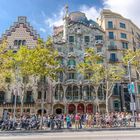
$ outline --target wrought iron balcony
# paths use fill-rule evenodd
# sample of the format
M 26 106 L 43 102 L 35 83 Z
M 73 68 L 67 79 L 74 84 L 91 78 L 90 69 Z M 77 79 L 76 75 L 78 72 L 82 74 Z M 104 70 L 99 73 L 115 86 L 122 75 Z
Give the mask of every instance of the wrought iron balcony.
M 96 46 L 100 45 L 101 47 L 103 44 L 103 40 L 96 40 L 95 43 Z
M 118 50 L 117 46 L 115 45 L 109 45 L 108 48 L 108 50 L 113 51 L 111 50 L 115 51 L 113 50 Z
M 114 63 L 119 62 L 118 58 L 110 58 L 109 61 L 110 63 Z
M 74 65 L 69 65 L 67 66 L 69 70 L 70 68 L 72 70 L 76 68 L 76 66 Z

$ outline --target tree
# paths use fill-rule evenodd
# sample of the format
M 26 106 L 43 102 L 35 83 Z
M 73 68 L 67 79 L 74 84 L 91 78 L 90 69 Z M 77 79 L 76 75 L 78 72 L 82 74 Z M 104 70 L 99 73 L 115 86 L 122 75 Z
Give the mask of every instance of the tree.
M 122 68 L 117 65 L 112 66 L 114 65 L 106 65 L 104 68 L 104 82 L 106 94 L 106 100 L 105 98 L 106 102 L 106 112 L 109 113 L 109 105 L 108 107 L 109 100 L 113 92 L 114 86 L 116 83 L 116 82 L 120 82 L 123 78 L 124 74 L 124 72 L 123 68 Z
M 109 112 L 108 107 L 108 103 L 110 98 L 112 94 L 112 89 L 113 91 L 114 85 L 115 83 L 121 80 L 124 74 L 124 72 L 122 68 L 117 65 L 110 65 L 106 63 L 100 63 L 98 63 L 102 61 L 103 62 L 103 57 L 97 54 L 93 48 L 90 48 L 85 51 L 85 57 L 84 62 L 79 63 L 77 69 L 84 75 L 86 75 L 88 71 L 89 72 L 92 74 L 89 79 L 91 79 L 90 80 L 94 86 L 96 95 L 96 105 L 97 111 L 100 111 L 99 105 L 98 92 L 99 86 L 102 84 L 104 84 L 105 90 L 104 88 L 106 95 L 105 93 L 106 110 L 107 114 Z
M 8 50 L 8 44 L 6 39 L 3 39 L 1 43 L 0 44 L 0 88 L 3 88 L 1 89 L 6 88 L 7 88 L 8 84 L 6 83 L 6 79 L 8 79 L 11 75 L 10 71 L 9 70 L 8 68 L 7 70 L 7 61 L 9 61 L 10 57 L 10 55 L 7 50 Z
M 104 68 L 102 63 L 99 62 L 103 60 L 103 57 L 98 55 L 93 48 L 89 48 L 87 49 L 86 49 L 85 53 L 84 62 L 79 63 L 77 67 L 78 71 L 80 71 L 80 74 L 81 72 L 84 76 L 88 76 L 88 73 L 91 73 L 91 77 L 90 75 L 89 79 L 91 82 L 93 84 L 96 96 L 96 111 L 100 112 L 99 103 L 98 95 L 98 91 L 99 87 L 103 81 L 104 77 L 103 68 Z
M 23 67 L 23 72 L 28 72 L 28 74 L 33 76 L 34 77 L 38 77 L 40 80 L 41 87 L 42 99 L 41 105 L 42 107 L 42 113 L 41 115 L 43 120 L 44 108 L 44 103 L 45 85 L 45 80 L 44 80 L 46 77 L 52 79 L 53 81 L 56 77 L 56 73 L 60 70 L 59 64 L 56 59 L 55 59 L 58 53 L 54 49 L 52 45 L 50 38 L 45 44 L 42 40 L 38 40 L 38 42 L 37 47 L 34 48 L 30 50 L 29 54 L 26 58 L 26 62 L 24 66 Z
M 31 49 L 26 46 L 20 46 L 19 50 L 15 53 L 14 54 L 12 50 L 8 50 L 7 52 L 9 57 L 7 57 L 5 67 L 9 72 L 13 81 L 15 81 L 14 84 L 17 84 L 18 82 L 18 86 L 20 90 L 21 94 L 21 114 L 22 116 L 23 108 L 23 99 L 26 88 L 26 84 L 28 83 L 23 82 L 22 77 L 29 76 L 35 79 L 36 83 L 32 82 L 33 86 L 37 83 L 37 79 L 39 79 L 41 78 L 42 94 L 42 105 L 43 107 L 44 97 L 44 90 L 45 84 L 43 80 L 44 76 L 45 78 L 47 77 L 53 79 L 57 78 L 56 77 L 56 70 L 59 70 L 58 63 L 55 59 L 57 53 L 53 48 L 52 43 L 50 37 L 46 43 L 45 43 L 40 39 L 39 39 L 36 47 L 32 49 Z M 43 112 L 43 108 L 42 111 Z M 42 114 L 43 117 L 43 113 Z
M 138 74 L 140 77 L 140 49 L 138 49 L 135 51 L 129 49 L 125 51 L 124 54 L 123 61 L 124 65 L 128 65 L 128 63 L 131 59 L 131 64 Z

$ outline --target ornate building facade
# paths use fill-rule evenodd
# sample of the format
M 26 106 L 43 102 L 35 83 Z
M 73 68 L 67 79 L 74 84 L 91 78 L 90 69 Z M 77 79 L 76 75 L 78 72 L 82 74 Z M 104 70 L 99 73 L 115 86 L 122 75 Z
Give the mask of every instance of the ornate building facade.
M 96 96 L 94 90 L 94 84 L 90 82 L 90 80 L 86 77 L 82 76 L 76 69 L 76 65 L 84 60 L 85 50 L 87 48 L 95 48 L 96 52 L 100 54 L 100 55 L 104 55 L 105 53 L 105 33 L 101 28 L 96 22 L 92 20 L 88 20 L 84 13 L 78 12 L 73 12 L 69 14 L 67 9 L 63 20 L 64 24 L 63 25 L 58 27 L 54 27 L 54 32 L 53 37 L 54 47 L 58 50 L 59 54 L 58 59 L 65 70 L 63 73 L 59 73 L 59 79 L 55 85 L 53 95 L 53 112 L 56 113 L 76 113 L 76 112 L 80 113 L 84 113 L 86 112 L 91 113 L 96 112 L 96 102 L 97 100 L 95 96 Z M 102 112 L 105 112 L 105 106 L 104 99 L 105 99 L 102 87 L 102 85 L 99 90 L 99 94 L 100 106 Z M 90 72 L 89 75 L 90 77 Z
M 3 34 L 1 39 L 0 40 L 1 41 L 4 39 L 6 39 L 8 46 L 9 49 L 13 50 L 14 54 L 22 45 L 28 46 L 29 50 L 30 49 L 34 48 L 37 44 L 37 39 L 38 41 L 39 36 L 37 33 L 30 24 L 31 23 L 27 22 L 27 18 L 22 16 L 20 17 L 18 17 L 18 21 L 13 24 L 9 29 L 10 30 L 6 30 L 5 34 Z M 22 96 L 24 96 L 23 98 L 24 102 L 23 107 L 23 112 L 26 113 L 40 113 L 41 111 L 41 88 L 40 83 L 36 81 L 31 77 L 18 77 L 20 78 L 20 82 L 18 82 L 19 86 L 20 93 L 17 98 L 16 111 L 17 115 L 20 115 L 21 102 Z M 1 87 L 0 92 L 0 115 L 1 117 L 4 111 L 5 110 L 9 110 L 7 111 L 13 113 L 14 109 L 14 102 L 15 98 L 14 91 L 16 84 L 14 81 L 10 80 L 6 80 L 5 83 L 5 85 Z M 47 108 L 49 108 L 49 110 L 51 110 L 50 106 L 51 102 L 50 103 L 51 99 L 48 92 L 50 89 L 51 87 L 46 80 L 45 87 L 44 103 L 45 113 Z M 24 90 L 24 91 L 22 90 L 23 88 Z

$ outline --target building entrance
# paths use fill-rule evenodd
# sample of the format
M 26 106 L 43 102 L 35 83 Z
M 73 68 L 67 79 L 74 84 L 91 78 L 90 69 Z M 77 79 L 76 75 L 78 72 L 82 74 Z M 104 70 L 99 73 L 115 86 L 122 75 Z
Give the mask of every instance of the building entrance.
M 61 108 L 57 108 L 56 110 L 56 114 L 62 114 L 63 112 Z

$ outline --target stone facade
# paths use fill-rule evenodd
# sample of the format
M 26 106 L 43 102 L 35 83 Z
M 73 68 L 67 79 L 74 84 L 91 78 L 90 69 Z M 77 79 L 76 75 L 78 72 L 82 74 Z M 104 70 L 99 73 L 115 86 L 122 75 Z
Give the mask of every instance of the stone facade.
M 38 40 L 39 36 L 27 20 L 26 17 L 18 17 L 18 21 L 14 23 L 14 25 L 9 28 L 11 29 L 7 30 L 6 30 L 5 34 L 3 34 L 1 39 L 0 40 L 1 42 L 5 37 L 8 44 L 8 48 L 12 50 L 15 52 L 22 46 L 20 45 L 24 45 L 28 46 L 29 49 L 36 47 L 37 43 L 37 38 Z M 18 82 L 19 86 L 20 94 L 17 98 L 17 105 L 16 109 L 17 115 L 20 115 L 21 102 L 20 102 L 22 98 L 24 100 L 24 104 L 23 109 L 25 113 L 29 113 L 30 114 L 39 112 L 40 114 L 41 110 L 41 90 L 39 84 L 33 77 L 19 77 L 21 82 Z M 15 98 L 14 93 L 15 85 L 16 85 L 15 81 L 11 79 L 12 81 L 5 83 L 5 87 L 1 89 L 0 90 L 0 98 L 1 96 L 0 103 L 0 116 L 2 116 L 4 110 L 8 110 L 9 112 L 13 113 L 14 107 L 14 100 Z M 44 103 L 45 113 L 46 111 L 49 113 L 47 109 L 48 107 L 50 111 L 51 109 L 50 105 L 51 103 L 51 97 L 49 96 L 50 92 L 49 92 L 51 87 L 49 81 L 49 85 L 47 82 L 45 85 L 45 96 Z M 26 79 L 27 83 L 22 84 Z M 25 92 L 21 89 L 25 88 Z M 22 96 L 23 94 L 24 96 L 24 97 Z
M 96 22 L 87 19 L 84 13 L 78 12 L 73 12 L 69 14 L 66 12 L 65 16 L 63 20 L 64 22 L 63 26 L 58 27 L 54 27 L 54 36 L 53 34 L 54 47 L 58 50 L 59 54 L 58 59 L 60 60 L 61 64 L 65 69 L 64 73 L 59 73 L 59 79 L 55 85 L 53 95 L 53 112 L 56 113 L 61 113 L 59 112 L 68 113 L 77 113 L 75 112 L 83 113 L 87 112 L 89 112 L 87 113 L 96 112 L 96 97 L 94 90 L 94 86 L 87 77 L 82 76 L 76 69 L 76 64 L 83 61 L 85 53 L 85 49 L 88 48 L 95 48 L 96 52 L 102 55 L 106 54 L 105 53 L 105 33 L 99 26 Z M 105 112 L 104 95 L 104 93 L 100 93 L 101 96 L 100 99 L 101 112 Z
M 116 64 L 125 69 L 126 72 L 124 76 L 124 80 L 117 84 L 116 87 L 116 92 L 118 89 L 118 93 L 115 94 L 117 95 L 112 96 L 111 101 L 111 109 L 109 110 L 114 110 L 114 108 L 115 102 L 119 104 L 120 108 L 120 110 L 130 110 L 130 104 L 129 106 L 130 100 L 130 96 L 127 89 L 127 84 L 129 83 L 128 74 L 128 69 L 127 65 L 123 65 L 122 62 L 123 55 L 125 51 L 125 50 L 129 49 L 134 50 L 134 51 L 140 47 L 140 29 L 130 20 L 126 18 L 125 18 L 119 14 L 106 9 L 107 10 L 102 10 L 101 14 L 97 21 L 102 28 L 104 29 L 106 36 L 106 45 L 108 49 L 107 50 L 107 59 L 108 63 L 112 64 L 112 65 Z M 131 64 L 131 77 L 132 81 L 135 81 L 136 95 L 136 106 L 137 111 L 140 111 L 139 109 L 140 109 L 139 103 L 140 101 L 140 97 L 138 89 L 139 77 L 138 78 L 135 70 L 133 66 Z

